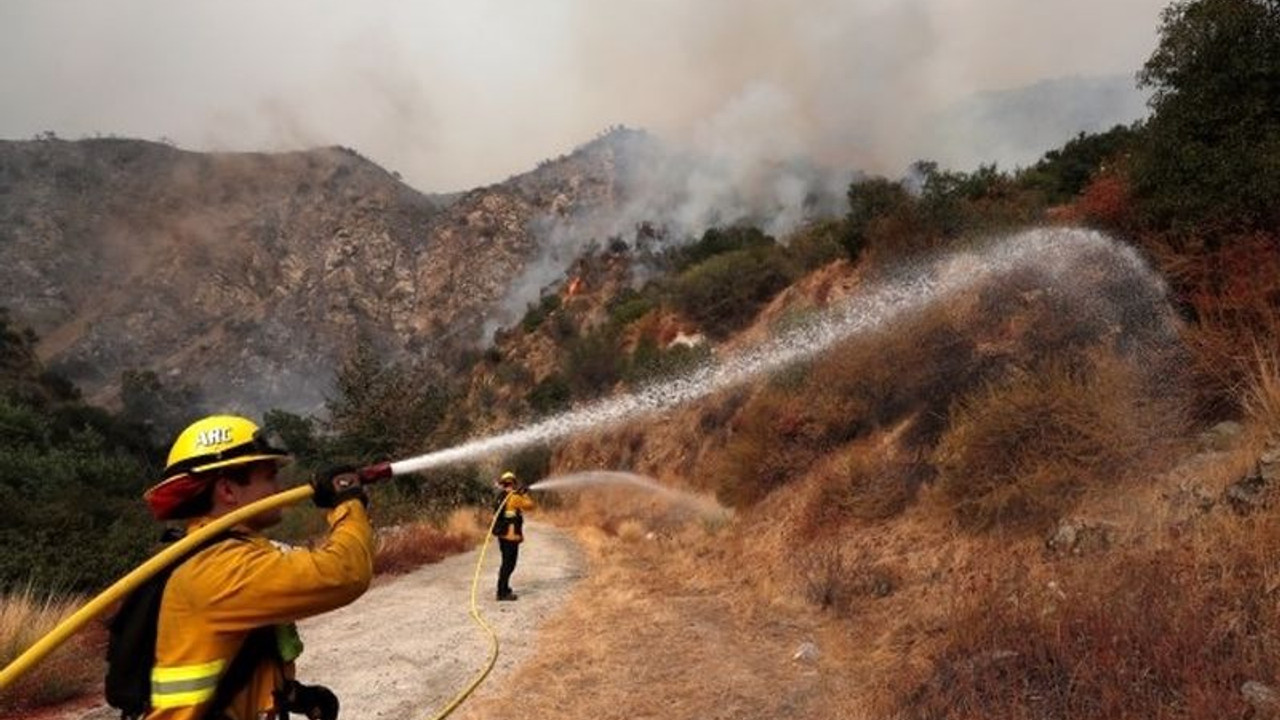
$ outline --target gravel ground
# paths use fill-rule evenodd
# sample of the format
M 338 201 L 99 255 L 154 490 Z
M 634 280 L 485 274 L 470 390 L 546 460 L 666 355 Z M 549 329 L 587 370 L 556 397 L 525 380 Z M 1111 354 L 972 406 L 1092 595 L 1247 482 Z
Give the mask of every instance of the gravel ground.
M 301 682 L 323 684 L 334 690 L 341 700 L 341 720 L 430 718 L 459 693 L 482 668 L 489 653 L 489 639 L 469 616 L 469 600 L 478 549 L 402 576 L 377 582 L 363 597 L 345 608 L 304 621 L 299 627 L 307 649 L 297 663 Z M 496 667 L 476 692 L 501 681 L 503 676 L 533 651 L 536 632 L 542 621 L 558 610 L 585 569 L 585 559 L 574 541 L 561 531 L 546 525 L 526 521 L 526 537 L 511 585 L 521 598 L 516 602 L 497 603 L 494 598 L 499 558 L 496 543 L 489 544 L 477 592 L 480 613 L 499 635 L 500 651 Z

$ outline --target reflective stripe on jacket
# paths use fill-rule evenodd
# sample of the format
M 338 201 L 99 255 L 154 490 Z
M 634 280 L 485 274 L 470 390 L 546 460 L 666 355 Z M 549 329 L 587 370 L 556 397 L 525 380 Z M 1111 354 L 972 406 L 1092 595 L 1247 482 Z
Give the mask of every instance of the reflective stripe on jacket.
M 281 550 L 262 535 L 246 531 L 248 537 L 222 542 L 200 551 L 175 570 L 165 588 L 158 620 L 156 662 L 152 677 L 152 709 L 148 720 L 198 720 L 206 711 L 220 677 L 254 628 L 288 623 L 346 605 L 365 592 L 372 578 L 373 534 L 366 512 L 359 500 L 351 500 L 328 512 L 329 536 L 317 548 Z M 233 720 L 256 720 L 259 713 L 273 708 L 273 693 L 292 672 L 292 665 L 269 660 L 260 663 L 245 689 L 233 699 L 225 714 Z M 208 518 L 193 523 L 191 530 L 209 522 Z
M 506 532 L 500 535 L 500 539 L 518 542 L 522 541 L 522 510 L 533 509 L 536 505 L 533 499 L 526 494 L 513 492 L 506 495 L 502 511 L 503 517 L 507 522 Z

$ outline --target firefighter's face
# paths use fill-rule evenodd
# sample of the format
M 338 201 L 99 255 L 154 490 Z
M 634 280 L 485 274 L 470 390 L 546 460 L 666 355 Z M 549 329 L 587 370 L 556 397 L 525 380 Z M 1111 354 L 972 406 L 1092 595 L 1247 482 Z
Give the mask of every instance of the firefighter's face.
M 230 505 L 233 509 L 245 506 L 279 492 L 280 488 L 277 478 L 278 467 L 274 462 L 259 462 L 250 466 L 246 484 L 242 484 L 231 481 L 224 481 Z M 248 520 L 245 524 L 260 530 L 270 527 L 280 522 L 282 518 L 282 509 L 278 508 L 259 514 Z

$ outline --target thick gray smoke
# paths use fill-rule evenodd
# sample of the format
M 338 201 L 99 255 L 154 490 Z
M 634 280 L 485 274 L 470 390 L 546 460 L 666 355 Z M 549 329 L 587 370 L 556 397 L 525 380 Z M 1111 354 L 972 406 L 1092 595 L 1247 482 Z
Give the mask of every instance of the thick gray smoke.
M 736 157 L 759 149 L 775 156 L 806 155 L 822 165 L 895 175 L 916 159 L 940 158 L 972 142 L 964 133 L 936 133 L 931 126 L 975 94 L 1026 87 L 1051 78 L 1133 75 L 1154 48 L 1159 11 L 1168 0 L 985 0 L 979 3 L 956 0 L 539 0 L 517 3 L 502 0 L 338 3 L 295 0 L 176 3 L 159 0 L 120 0 L 110 3 L 13 0 L 0 4 L 0 137 L 27 138 L 49 129 L 71 138 L 99 133 L 151 139 L 166 137 L 189 149 L 273 150 L 337 144 L 353 147 L 424 191 L 453 191 L 482 185 L 528 169 L 541 159 L 576 146 L 602 128 L 619 122 L 695 146 L 732 146 Z M 1022 148 L 1024 158 L 1046 148 Z
M 706 151 L 682 148 L 642 131 L 616 129 L 581 150 L 608 169 L 610 186 L 607 200 L 561 213 L 549 212 L 531 225 L 541 251 L 513 283 L 501 309 L 486 328 L 485 338 L 496 328 L 513 323 L 542 292 L 565 281 L 570 264 L 590 248 L 602 249 L 620 241 L 635 249 L 647 240 L 650 250 L 660 250 L 697 240 L 708 228 L 750 224 L 783 241 L 805 221 L 842 215 L 846 206 L 845 197 L 853 172 L 819 167 L 793 147 L 760 148 L 755 139 L 763 135 L 736 134 L 732 123 L 700 146 Z M 769 103 L 778 101 L 763 91 L 752 103 Z M 759 108 L 743 109 L 757 117 Z M 652 237 L 638 231 L 642 227 L 651 230 Z

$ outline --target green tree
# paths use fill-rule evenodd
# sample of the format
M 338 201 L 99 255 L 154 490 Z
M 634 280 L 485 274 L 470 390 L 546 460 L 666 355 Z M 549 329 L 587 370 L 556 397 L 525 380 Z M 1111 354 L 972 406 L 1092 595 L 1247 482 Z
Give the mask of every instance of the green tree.
M 1105 132 L 1092 134 L 1080 133 L 1060 148 L 1048 151 L 1034 166 L 1019 175 L 1019 183 L 1042 192 L 1049 203 L 1065 203 L 1077 197 L 1085 188 L 1099 170 L 1109 163 L 1118 161 L 1130 151 L 1140 134 L 1133 128 L 1121 125 L 1117 125 Z
M 336 375 L 334 395 L 325 401 L 329 416 L 328 429 L 332 434 L 327 462 L 347 462 L 362 464 L 423 452 L 428 438 L 444 419 L 450 398 L 447 386 L 425 369 L 385 358 L 367 338 L 357 340 L 346 356 Z
M 844 232 L 841 237 L 840 243 L 851 260 L 857 260 L 866 248 L 873 223 L 890 215 L 913 201 L 903 184 L 880 177 L 874 177 L 857 181 L 851 184 L 848 190 L 849 211 L 846 216 Z
M 1157 228 L 1177 230 L 1275 228 L 1280 221 L 1280 103 L 1280 0 L 1179 0 L 1163 11 L 1158 46 L 1138 76 L 1140 85 L 1155 91 L 1150 102 L 1153 113 L 1145 127 L 1145 141 L 1135 159 L 1134 178 L 1137 197 L 1144 203 L 1146 219 Z
M 130 370 L 123 371 L 121 378 L 121 420 L 144 428 L 148 438 L 153 444 L 164 445 L 177 436 L 180 431 L 194 419 L 204 414 L 199 405 L 199 393 L 193 386 L 185 384 L 172 385 L 164 383 L 153 370 Z
M 323 459 L 325 452 L 320 438 L 316 435 L 317 423 L 313 418 L 301 416 L 281 409 L 273 409 L 266 412 L 263 419 L 263 429 L 278 434 L 287 449 L 304 465 L 315 466 Z

